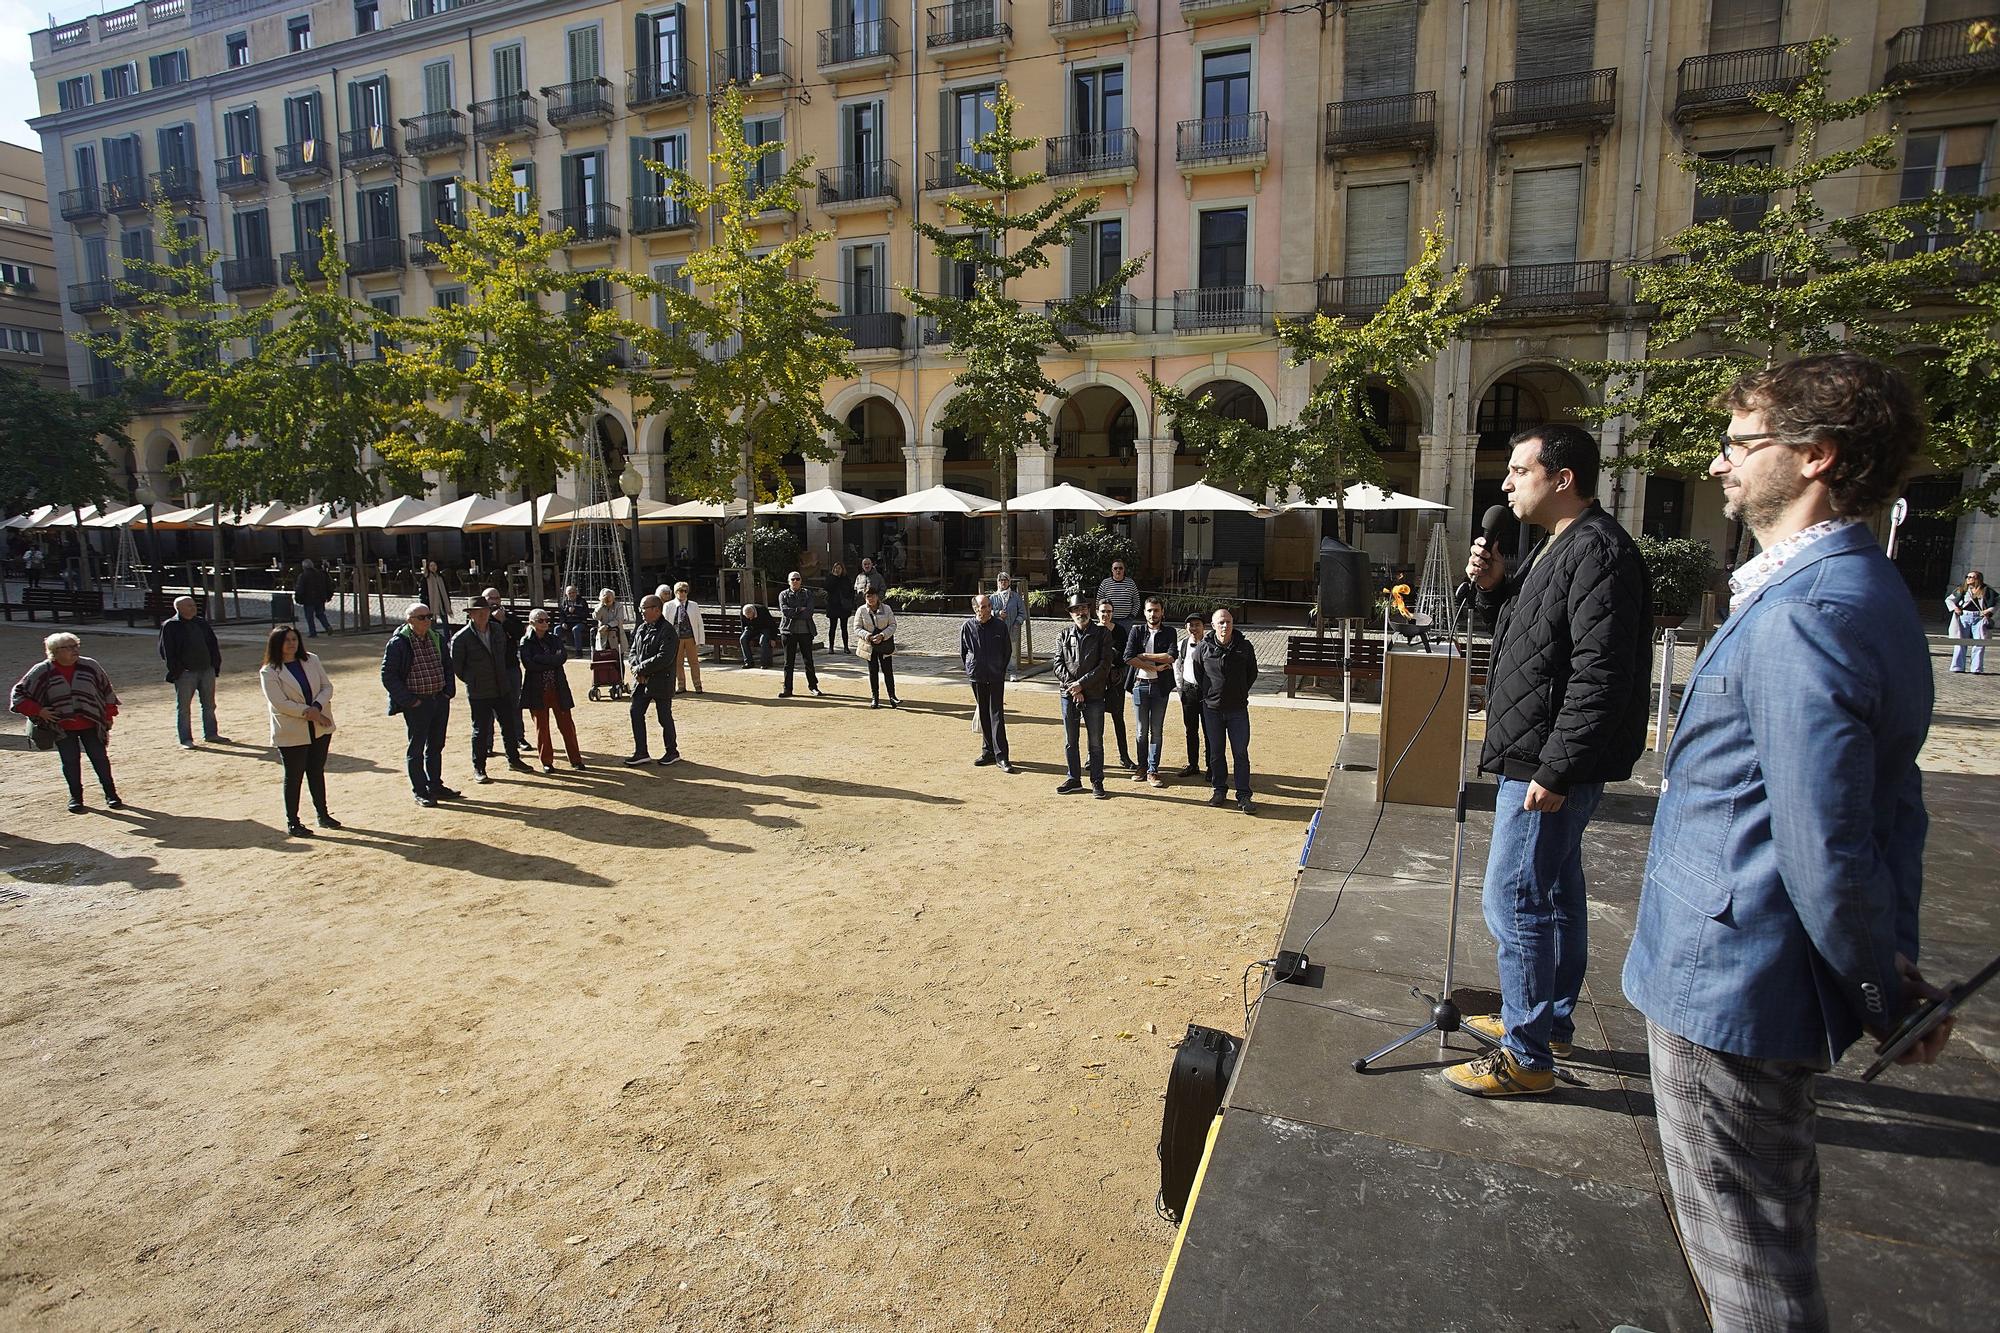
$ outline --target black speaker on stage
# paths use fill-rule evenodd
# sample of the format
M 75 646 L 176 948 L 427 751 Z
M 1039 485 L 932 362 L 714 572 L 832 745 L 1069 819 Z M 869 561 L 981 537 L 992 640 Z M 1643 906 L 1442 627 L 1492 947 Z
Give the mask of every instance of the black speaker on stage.
M 1369 588 L 1369 563 L 1364 553 L 1333 537 L 1326 537 L 1321 540 L 1318 553 L 1317 594 L 1317 611 L 1323 621 L 1342 619 L 1366 619 L 1371 617 L 1375 600 Z

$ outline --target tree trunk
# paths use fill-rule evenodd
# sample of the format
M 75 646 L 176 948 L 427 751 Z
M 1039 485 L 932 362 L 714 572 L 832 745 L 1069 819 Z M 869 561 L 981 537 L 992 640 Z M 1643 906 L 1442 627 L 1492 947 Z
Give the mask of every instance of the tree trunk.
M 224 556 L 219 500 L 215 504 L 211 532 L 212 536 L 211 549 L 212 563 L 211 582 L 211 593 L 207 614 L 213 624 L 227 623 L 228 617 L 223 598 L 224 588 L 223 560 Z
M 530 515 L 531 523 L 527 535 L 527 545 L 529 564 L 529 592 L 531 604 L 537 607 L 544 605 L 544 591 L 542 578 L 539 525 L 533 521 L 537 515 L 533 506 L 540 496 L 531 494 L 529 498 L 531 505 Z M 636 588 L 637 571 L 633 570 L 631 577 Z
M 745 537 L 746 601 L 764 604 L 757 578 L 755 558 L 755 496 L 756 488 L 751 441 L 746 430 L 743 452 L 743 475 L 745 483 Z
M 357 603 L 356 628 L 367 629 L 370 623 L 367 570 L 363 535 L 358 523 L 359 505 L 350 513 L 351 535 L 354 557 L 354 572 L 353 585 Z M 442 616 L 442 609 L 432 608 Z
M 1012 547 L 1011 518 L 1008 508 L 1008 501 L 1013 486 L 1008 475 L 1009 471 L 1008 464 L 1011 456 L 1004 456 L 996 461 L 997 487 L 1000 509 L 1000 571 L 1012 575 Z

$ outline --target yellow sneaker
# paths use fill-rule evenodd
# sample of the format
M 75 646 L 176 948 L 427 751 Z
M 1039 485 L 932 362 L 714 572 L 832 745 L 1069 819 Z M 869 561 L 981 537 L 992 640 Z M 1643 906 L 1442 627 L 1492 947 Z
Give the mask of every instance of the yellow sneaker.
M 1555 1078 L 1552 1070 L 1534 1070 L 1522 1067 L 1506 1049 L 1493 1049 L 1468 1062 L 1445 1070 L 1444 1077 L 1451 1086 L 1470 1095 L 1489 1098 L 1547 1093 L 1554 1088 Z
M 1498 1042 L 1504 1038 L 1505 1030 L 1499 1014 L 1488 1014 L 1465 1019 L 1462 1026 L 1474 1029 Z M 1553 1041 L 1549 1042 L 1551 1054 L 1560 1059 L 1569 1058 L 1573 1053 L 1573 1043 Z

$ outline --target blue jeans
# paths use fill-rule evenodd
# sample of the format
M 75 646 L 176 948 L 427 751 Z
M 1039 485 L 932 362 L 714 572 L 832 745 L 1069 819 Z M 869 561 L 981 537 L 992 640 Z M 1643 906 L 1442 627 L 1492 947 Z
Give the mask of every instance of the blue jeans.
M 1248 749 L 1250 724 L 1247 708 L 1227 712 L 1204 706 L 1203 715 L 1208 737 L 1208 760 L 1212 790 L 1215 795 L 1225 794 L 1230 786 L 1230 771 L 1233 763 L 1235 794 L 1240 802 L 1251 798 L 1251 778 Z
M 1588 955 L 1588 905 L 1581 853 L 1581 837 L 1602 796 L 1603 784 L 1579 784 L 1571 788 L 1560 811 L 1531 813 L 1522 808 L 1530 783 L 1503 777 L 1499 782 L 1492 838 L 1483 888 L 1483 914 L 1497 946 L 1505 1045 L 1524 1067 L 1547 1070 L 1555 1065 L 1548 1043 L 1573 1040 L 1575 1006 L 1584 979 Z
M 1103 785 L 1103 739 L 1105 712 L 1103 699 L 1088 699 L 1078 702 L 1065 693 L 1062 697 L 1062 716 L 1065 738 L 1066 776 L 1071 781 L 1081 780 L 1079 729 L 1087 730 L 1089 777 L 1093 789 Z
M 408 739 L 406 750 L 406 771 L 414 793 L 423 797 L 442 785 L 441 777 L 442 758 L 447 736 L 451 701 L 442 695 L 434 695 L 414 702 L 403 710 Z
M 193 699 L 199 694 L 205 740 L 214 740 L 220 735 L 216 717 L 216 673 L 211 667 L 200 670 L 183 670 L 173 682 L 176 695 L 176 723 L 179 742 L 184 745 L 192 744 L 191 716 Z
M 1163 674 L 1154 680 L 1139 679 L 1134 685 L 1133 699 L 1136 722 L 1136 749 L 1139 769 L 1144 773 L 1157 774 L 1161 766 L 1164 724 L 1173 689 L 1170 675 Z
M 1949 670 L 1953 672 L 1961 672 L 1969 668 L 1972 673 L 1981 673 L 1983 669 L 1984 641 L 1988 636 L 1985 620 L 1981 614 L 1960 612 L 1952 615 L 1948 628 L 1953 640 L 1972 640 L 1970 644 L 1959 642 L 1954 644 Z
M 327 603 L 301 603 L 308 632 L 308 637 L 316 637 L 321 629 L 330 634 L 333 632 L 326 610 Z

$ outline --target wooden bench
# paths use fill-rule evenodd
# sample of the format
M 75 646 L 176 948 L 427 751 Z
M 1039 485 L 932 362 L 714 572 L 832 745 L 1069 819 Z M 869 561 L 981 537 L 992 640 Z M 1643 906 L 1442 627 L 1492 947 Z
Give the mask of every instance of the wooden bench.
M 1314 680 L 1339 680 L 1344 675 L 1340 639 L 1336 633 L 1323 638 L 1311 635 L 1288 635 L 1285 670 L 1288 697 L 1295 697 L 1302 682 Z M 1354 680 L 1379 681 L 1384 673 L 1384 644 L 1377 638 L 1361 635 L 1350 638 L 1346 669 Z M 1474 640 L 1469 655 L 1473 687 L 1478 688 L 1485 686 L 1491 660 L 1491 641 Z
M 743 619 L 740 610 L 715 609 L 703 612 L 702 649 L 714 649 L 714 660 L 720 661 L 730 652 L 740 655 L 740 641 L 743 630 Z
M 39 611 L 48 610 L 52 620 L 59 622 L 66 611 L 72 619 L 101 617 L 104 613 L 102 590 L 70 590 L 57 587 L 36 587 L 23 590 L 18 604 L 26 613 L 28 619 L 34 622 Z M 12 619 L 11 606 L 6 617 Z

